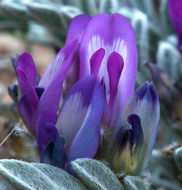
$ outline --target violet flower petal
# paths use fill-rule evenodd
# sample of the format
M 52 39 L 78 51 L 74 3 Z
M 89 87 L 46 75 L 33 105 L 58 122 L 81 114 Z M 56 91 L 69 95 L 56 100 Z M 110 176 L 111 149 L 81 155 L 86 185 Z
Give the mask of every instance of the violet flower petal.
M 142 148 L 143 140 L 143 133 L 141 123 L 141 121 L 138 115 L 134 114 L 130 114 L 132 115 L 129 115 L 127 119 L 129 124 L 132 126 L 132 130 L 131 132 L 132 136 L 132 140 L 131 144 L 132 148 L 132 154 L 136 154 L 139 153 L 141 146 Z
M 83 122 L 78 132 L 73 140 L 72 144 L 69 151 L 68 158 L 69 161 L 73 160 L 77 158 L 93 158 L 95 155 L 97 151 L 99 143 L 100 124 L 103 114 L 105 102 L 105 97 L 104 90 L 100 83 L 97 80 L 94 85 L 94 89 L 92 89 L 92 94 L 90 102 Z M 89 86 L 88 86 L 84 89 L 88 91 L 90 91 Z M 87 82 L 86 79 L 82 79 L 86 82 Z
M 143 133 L 140 119 L 136 114 L 132 114 L 128 116 L 128 125 L 124 126 L 120 126 L 120 128 L 114 140 L 116 140 L 115 141 L 112 147 L 109 147 L 108 156 L 110 164 L 111 163 L 112 167 L 115 172 L 123 172 L 127 174 L 133 174 L 137 167 L 138 159 L 139 154 L 140 156 L 140 152 L 143 142 Z
M 63 135 L 65 139 L 66 148 L 69 148 L 73 140 L 80 128 L 83 122 L 87 112 L 92 96 L 93 91 L 95 84 L 96 81 L 93 76 L 90 76 L 85 79 L 81 80 L 80 80 L 74 85 L 65 99 L 62 106 L 58 116 L 58 120 L 56 126 L 61 135 Z
M 44 79 L 41 79 L 39 86 L 44 85 L 42 86 L 47 85 L 39 101 L 38 111 L 38 115 L 45 110 L 51 110 L 55 112 L 57 112 L 59 105 L 60 100 L 62 93 L 62 89 L 63 83 L 70 65 L 72 61 L 74 53 L 74 51 L 77 45 L 77 43 L 75 40 L 74 42 L 68 45 L 64 46 L 62 50 L 59 52 L 54 61 L 54 63 L 52 62 L 49 66 L 44 75 L 44 77 L 45 75 Z M 62 56 L 64 57 L 61 64 L 60 66 L 60 59 L 58 62 L 58 57 L 60 57 Z M 57 68 L 58 70 L 58 71 L 56 70 Z M 45 78 L 46 77 L 47 75 L 47 78 Z
M 121 76 L 119 81 L 117 97 L 117 107 L 116 111 L 118 114 L 128 99 L 133 93 L 135 84 L 137 67 L 138 57 L 137 52 L 135 35 L 134 30 L 132 26 L 128 20 L 123 16 L 119 14 L 114 14 L 111 16 L 105 13 L 97 15 L 91 19 L 85 30 L 82 40 L 80 48 L 80 76 L 81 78 L 90 74 L 91 71 L 89 62 L 91 57 L 97 50 L 101 48 L 105 49 L 105 55 L 103 60 L 99 72 L 99 77 L 101 81 L 104 76 L 104 81 L 106 85 L 106 94 L 108 93 L 109 85 L 109 78 L 107 70 L 107 60 L 110 54 L 114 51 L 121 55 L 123 59 L 124 65 Z
M 97 78 L 101 63 L 103 59 L 105 54 L 105 50 L 102 48 L 101 48 L 95 52 L 92 56 L 90 60 L 91 74 L 94 74 L 95 78 Z
M 78 42 L 79 41 L 75 40 L 73 42 L 69 44 L 64 46 L 57 54 L 48 67 L 44 73 L 38 85 L 38 86 L 43 88 L 47 88 L 50 83 L 53 79 L 55 75 L 59 72 L 62 67 L 66 68 L 65 71 L 66 72 L 69 66 L 70 65 L 75 52 L 78 46 Z M 63 74 L 65 78 L 65 73 Z
M 31 101 L 34 102 L 32 106 L 36 107 L 37 106 L 38 96 L 35 89 L 32 85 L 28 77 L 22 70 L 16 69 L 17 74 L 19 83 L 20 90 L 22 94 L 22 96 L 26 95 L 28 97 L 33 100 Z
M 65 167 L 65 163 L 66 165 L 67 159 L 66 150 L 64 146 L 64 142 L 62 138 L 60 136 L 57 130 L 57 138 L 55 143 L 54 146 L 52 157 L 52 162 L 54 166 L 58 166 L 64 169 Z
M 37 111 L 38 103 L 39 100 L 36 92 L 34 87 L 33 87 L 31 83 L 23 71 L 17 69 L 17 73 L 20 87 L 22 95 L 23 95 L 19 102 L 18 107 L 19 112 L 22 119 L 30 131 L 34 134 L 35 134 L 36 123 L 36 115 Z
M 86 27 L 91 18 L 90 15 L 86 14 L 82 14 L 84 15 L 79 15 L 73 18 L 69 26 L 69 27 L 66 39 L 66 44 L 67 44 L 75 40 L 76 39 L 80 39 L 77 41 L 80 41 Z
M 131 97 L 124 107 L 121 113 L 121 115 L 118 122 L 116 126 L 111 140 L 110 147 L 111 148 L 115 138 L 119 130 L 122 126 L 124 126 L 128 125 L 128 120 L 127 120 L 129 115 L 134 114 L 138 115 L 141 121 L 141 124 L 143 132 L 143 138 L 144 138 L 139 157 L 138 162 L 138 167 L 136 170 L 138 173 L 143 169 L 145 168 L 151 155 L 152 150 L 154 145 L 157 133 L 158 125 L 160 114 L 160 109 L 158 97 L 155 89 L 153 85 L 154 84 L 148 83 L 150 82 L 145 82 L 144 84 L 139 87 Z
M 53 126 L 55 125 L 57 120 L 57 116 L 55 112 L 48 110 L 46 111 L 45 111 L 41 114 L 40 115 L 37 120 L 36 136 L 38 144 L 38 146 L 41 157 L 42 159 L 45 149 L 50 142 L 51 141 L 56 141 L 57 135 L 57 129 Z M 50 127 L 54 128 L 52 129 L 54 130 L 50 130 L 50 134 L 48 134 L 48 132 Z
M 49 138 L 49 142 L 47 146 L 44 147 L 44 151 L 42 153 L 41 158 L 41 162 L 44 163 L 49 164 L 54 166 L 59 167 L 64 169 L 67 161 L 66 152 L 64 145 L 64 143 L 57 130 L 53 124 L 53 126 L 45 125 L 44 128 L 45 132 L 44 133 L 45 137 Z M 39 142 L 39 146 L 41 145 Z
M 21 98 L 19 102 L 18 107 L 19 113 L 23 121 L 29 130 L 34 136 L 36 132 L 36 117 L 38 101 L 38 98 L 35 98 L 35 100 L 31 94 L 32 94 L 30 90 L 30 93 L 28 93 Z
M 16 66 L 16 70 L 19 69 L 17 70 L 22 70 L 25 74 L 27 77 L 31 82 L 34 87 L 36 87 L 36 77 L 37 75 L 36 68 L 31 55 L 27 52 L 24 53 L 19 57 L 18 62 Z M 21 86 L 20 87 L 21 89 Z
M 94 103 L 93 99 L 94 93 L 96 96 L 96 91 L 98 91 L 98 97 L 95 97 L 97 100 L 103 95 L 102 99 L 98 101 L 98 105 L 97 103 L 95 103 L 97 106 L 97 110 L 98 118 L 95 118 L 95 126 L 91 126 L 93 127 L 93 134 L 98 128 L 98 134 L 96 134 L 95 138 L 93 143 L 98 143 L 97 140 L 98 140 L 97 136 L 99 135 L 99 126 L 97 126 L 97 123 L 99 119 L 100 113 L 102 109 L 102 101 L 104 105 L 105 101 L 104 94 L 102 87 L 99 88 L 99 85 L 98 85 L 94 76 L 89 76 L 79 81 L 72 87 L 72 88 L 69 93 L 64 102 L 59 114 L 58 119 L 56 126 L 57 127 L 59 132 L 64 136 L 65 140 L 65 145 L 68 152 L 69 149 L 71 145 L 72 147 L 70 151 L 69 150 L 70 154 L 69 158 L 73 157 L 71 152 L 73 151 L 73 147 L 77 144 L 77 140 L 79 138 L 74 136 L 78 135 L 77 133 L 83 134 L 78 131 L 82 128 L 81 132 L 82 131 L 87 129 L 86 124 L 89 120 L 88 116 L 90 115 L 89 112 L 93 112 L 92 114 L 95 116 L 93 109 L 95 108 L 92 104 Z M 85 136 L 88 133 L 92 136 L 91 132 L 87 131 L 89 132 L 85 132 Z M 75 141 L 74 145 L 72 144 L 73 140 Z M 78 151 L 81 148 L 77 147 Z M 92 154 L 94 153 L 90 151 L 91 155 Z M 84 152 L 87 149 L 83 149 Z M 92 146 L 92 143 L 89 145 Z
M 119 80 L 124 66 L 124 64 L 122 56 L 119 56 L 121 55 L 115 52 L 114 52 L 112 53 L 111 53 L 108 59 L 107 66 L 108 73 L 109 77 L 109 86 L 110 94 L 110 98 L 109 102 L 110 106 L 112 106 L 115 99 L 117 93 Z
M 73 18 L 69 26 L 69 27 L 66 39 L 66 44 L 68 44 L 75 40 L 76 39 L 80 43 L 85 29 L 88 23 L 91 18 L 89 15 L 85 14 L 77 16 L 74 18 Z M 80 65 L 79 50 L 79 45 L 77 49 L 75 52 L 74 59 L 73 57 L 72 63 L 68 71 L 64 85 L 64 92 L 69 92 L 69 91 L 74 84 L 79 80 L 79 69 Z
M 33 105 L 32 107 L 32 103 L 33 103 L 30 96 L 26 96 L 24 95 L 20 100 L 18 106 L 19 113 L 22 119 L 26 126 L 33 135 L 35 135 L 36 129 L 35 131 L 36 127 L 36 107 L 35 109 Z

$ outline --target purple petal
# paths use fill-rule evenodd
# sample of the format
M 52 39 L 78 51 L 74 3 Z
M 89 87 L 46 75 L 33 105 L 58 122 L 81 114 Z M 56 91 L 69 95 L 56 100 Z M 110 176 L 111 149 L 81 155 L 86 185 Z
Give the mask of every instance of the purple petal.
M 57 118 L 57 114 L 51 111 L 44 111 L 39 117 L 37 121 L 37 130 L 36 135 L 39 149 L 41 157 L 41 162 L 53 165 L 59 167 L 64 168 L 67 160 L 66 153 L 64 146 L 64 143 L 59 134 L 55 126 L 55 125 Z
M 73 18 L 69 26 L 69 27 L 66 40 L 66 44 L 67 44 L 75 40 L 76 39 L 80 39 L 77 41 L 80 41 L 86 27 L 91 18 L 89 15 L 85 14 L 77 16 L 74 18 Z
M 37 74 L 35 65 L 31 56 L 28 52 L 23 53 L 20 57 L 19 56 L 18 62 L 16 66 L 16 70 L 20 70 L 25 73 L 25 74 L 35 88 L 36 86 L 36 78 Z
M 11 98 L 17 107 L 18 101 L 18 85 L 14 84 L 16 85 L 11 86 L 13 87 L 8 87 L 8 93 Z
M 66 44 L 68 44 L 75 40 L 78 40 L 79 44 L 81 41 L 81 39 L 83 35 L 85 29 L 88 23 L 91 18 L 89 15 L 85 14 L 77 16 L 74 18 L 73 18 L 69 26 L 69 27 L 66 40 Z M 64 92 L 69 92 L 69 91 L 74 84 L 79 80 L 79 69 L 80 65 L 79 50 L 79 46 L 78 48 L 75 52 L 74 59 L 73 57 L 72 63 L 67 74 L 66 79 L 64 85 Z
M 55 143 L 54 144 L 54 148 L 52 154 L 52 163 L 55 167 L 56 166 L 60 167 L 64 169 L 65 167 L 65 163 L 66 165 L 67 159 L 66 150 L 64 146 L 64 141 L 60 136 L 57 130 L 57 138 Z
M 38 115 L 45 110 L 51 110 L 57 112 L 59 105 L 60 100 L 62 93 L 62 89 L 63 83 L 70 65 L 72 61 L 74 54 L 75 49 L 77 45 L 77 41 L 65 46 L 64 47 L 57 56 L 58 57 L 62 55 L 64 57 L 61 64 L 57 62 L 56 63 L 56 59 L 54 60 L 55 62 L 54 63 L 52 62 L 46 71 L 44 76 L 47 76 L 47 78 L 41 80 L 39 85 L 43 84 L 47 85 L 40 99 L 39 104 L 38 111 Z M 56 70 L 57 68 L 58 70 L 58 71 Z
M 107 71 L 107 60 L 110 54 L 113 52 L 120 54 L 123 59 L 124 65 L 121 76 L 119 82 L 117 97 L 117 107 L 116 111 L 118 115 L 124 105 L 132 94 L 134 90 L 136 75 L 138 58 L 137 54 L 135 34 L 132 26 L 126 18 L 119 14 L 114 14 L 111 16 L 105 13 L 96 16 L 92 18 L 87 27 L 84 34 L 81 45 L 80 50 L 80 76 L 81 78 L 90 74 L 91 70 L 89 62 L 91 57 L 97 50 L 101 48 L 105 49 L 105 55 L 100 67 L 99 76 L 100 80 L 104 79 L 106 87 L 106 94 L 110 93 L 109 92 L 109 77 Z
M 57 129 L 53 126 L 55 125 L 57 120 L 57 116 L 55 112 L 48 110 L 44 112 L 38 117 L 37 122 L 36 134 L 39 150 L 41 157 L 42 157 L 45 150 L 47 146 L 50 142 L 50 141 L 54 141 L 55 143 L 57 136 Z
M 122 126 L 121 126 L 114 139 L 114 143 L 110 147 L 109 145 L 108 155 L 108 159 L 112 166 L 115 172 L 123 172 L 127 174 L 130 174 L 135 173 L 136 167 L 137 169 L 138 156 L 140 155 L 140 151 L 143 144 L 143 133 L 141 123 L 139 116 L 135 114 L 132 114 L 128 116 L 128 125 Z
M 101 119 L 101 112 L 103 105 L 105 101 L 104 95 L 102 87 L 98 85 L 98 84 L 94 78 L 94 76 L 90 76 L 80 80 L 73 86 L 65 100 L 59 114 L 58 122 L 57 122 L 56 126 L 61 134 L 64 136 L 65 140 L 65 145 L 68 151 L 71 145 L 71 148 L 72 146 L 70 153 L 70 158 L 72 157 L 71 153 L 73 150 L 78 141 L 78 138 L 81 134 L 84 135 L 78 130 L 84 131 L 84 130 L 89 127 L 85 125 L 89 122 L 89 120 L 88 116 L 92 113 L 94 118 L 95 125 L 90 126 L 92 127 L 92 131 L 88 132 L 91 136 L 89 137 L 93 138 L 92 133 L 97 136 L 95 136 L 93 142 L 89 142 L 91 147 L 95 148 L 96 150 L 96 146 L 98 143 L 98 138 L 99 132 L 96 134 L 98 129 L 98 131 L 99 131 L 99 127 L 97 124 L 99 119 Z M 94 103 L 96 107 L 97 106 L 97 110 L 98 117 L 97 119 L 96 114 L 93 109 L 96 109 L 92 104 Z M 91 139 L 87 138 L 87 142 L 85 140 L 85 146 L 89 145 L 87 144 L 86 143 Z M 94 102 L 94 101 L 96 98 L 99 102 Z M 94 151 L 90 151 L 90 154 L 93 154 Z M 76 149 L 80 151 L 80 147 L 76 147 L 78 148 Z M 72 143 L 74 139 L 75 144 L 72 144 Z M 78 132 L 80 135 L 76 136 Z M 93 144 L 95 144 L 95 147 L 94 146 Z M 85 135 L 87 135 L 86 132 Z
M 132 154 L 138 154 L 140 150 L 143 143 L 143 132 L 141 124 L 141 120 L 139 116 L 135 114 L 130 114 L 132 115 L 129 115 L 127 119 L 129 124 L 132 126 L 132 132 L 131 130 L 132 140 L 131 144 L 132 146 Z
M 100 68 L 100 66 L 105 54 L 105 50 L 102 48 L 101 48 L 95 52 L 92 56 L 90 60 L 91 74 L 95 74 L 93 75 L 97 78 L 98 73 Z
M 25 73 L 19 69 L 16 69 L 17 74 L 22 97 L 19 102 L 18 107 L 19 112 L 21 117 L 25 124 L 31 132 L 35 135 L 35 127 L 37 109 L 39 100 L 36 92 L 34 87 Z
M 156 138 L 158 125 L 160 114 L 159 100 L 154 87 L 152 83 L 146 82 L 138 88 L 135 92 L 131 97 L 122 110 L 120 118 L 114 131 L 114 133 L 112 139 L 111 144 L 120 127 L 120 126 L 124 126 L 128 124 L 128 122 L 127 117 L 132 114 L 135 114 L 139 116 L 141 120 L 141 122 L 144 138 L 143 146 L 142 146 L 140 154 L 139 161 L 138 165 L 141 165 L 137 169 L 138 170 L 142 170 L 141 166 L 142 164 L 143 168 L 145 168 L 148 161 L 151 155 L 151 154 L 154 144 Z
M 118 85 L 122 70 L 123 70 L 124 65 L 123 58 L 120 56 L 121 55 L 115 52 L 111 53 L 111 54 L 108 59 L 107 66 L 109 78 L 110 98 L 109 102 L 112 107 L 112 104 L 114 104 L 114 100 L 116 96 L 118 88 Z
M 100 124 L 103 114 L 105 102 L 105 97 L 103 88 L 99 82 L 95 82 L 94 87 L 94 89 L 92 89 L 92 96 L 83 122 L 79 130 L 74 139 L 70 148 L 68 157 L 69 161 L 73 160 L 77 158 L 93 158 L 95 155 L 97 151 L 99 143 L 99 138 Z M 89 86 L 88 86 L 84 89 L 90 91 Z M 87 80 L 85 79 L 84 79 L 82 80 Z
M 95 79 L 93 79 L 93 76 L 82 80 L 80 80 L 74 85 L 65 99 L 60 111 L 58 118 L 58 120 L 56 126 L 61 135 L 63 135 L 65 139 L 67 149 L 68 148 L 69 148 L 72 142 L 72 141 L 80 128 L 83 122 L 90 102 L 95 83 Z
M 75 52 L 77 49 L 78 45 L 78 41 L 76 40 L 73 41 L 73 42 L 69 44 L 64 46 L 57 54 L 48 67 L 44 73 L 38 85 L 40 87 L 44 88 L 48 87 L 48 86 L 58 72 L 62 67 L 66 68 L 65 72 L 66 72 L 69 67 Z M 64 78 L 65 76 L 66 73 L 64 73 Z
M 31 132 L 34 136 L 36 133 L 36 118 L 38 103 L 38 99 L 37 95 L 35 91 L 31 91 L 31 88 L 30 91 L 27 91 L 27 95 L 26 93 L 20 100 L 18 106 L 18 110 L 21 117 L 27 127 Z
M 180 0 L 169 0 L 168 4 L 168 8 L 169 16 L 173 25 L 174 28 L 178 36 L 179 43 L 179 47 L 182 47 L 182 1 Z
M 19 70 L 21 69 L 16 69 L 17 76 L 20 90 L 22 96 L 26 94 L 28 89 L 33 89 L 35 88 L 31 83 L 30 79 L 28 78 L 24 72 L 25 71 Z

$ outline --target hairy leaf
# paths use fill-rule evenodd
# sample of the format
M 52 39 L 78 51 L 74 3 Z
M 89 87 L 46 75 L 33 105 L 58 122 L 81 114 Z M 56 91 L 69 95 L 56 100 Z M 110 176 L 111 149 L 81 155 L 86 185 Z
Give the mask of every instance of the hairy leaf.
M 102 163 L 98 161 L 91 159 L 78 159 L 76 160 L 71 162 L 72 166 L 74 170 L 77 174 L 83 183 L 91 189 L 94 190 L 124 190 L 122 185 L 119 181 L 115 176 L 113 172 Z
M 0 175 L 3 180 L 0 184 L 1 190 L 6 190 L 10 188 L 9 186 L 13 186 L 15 190 L 37 190 L 35 189 L 44 190 L 51 190 L 49 189 L 56 190 L 86 190 L 86 188 L 75 178 L 66 172 L 60 169 L 46 164 L 32 163 L 22 162 L 24 161 L 13 160 L 3 159 L 5 160 L 0 160 Z

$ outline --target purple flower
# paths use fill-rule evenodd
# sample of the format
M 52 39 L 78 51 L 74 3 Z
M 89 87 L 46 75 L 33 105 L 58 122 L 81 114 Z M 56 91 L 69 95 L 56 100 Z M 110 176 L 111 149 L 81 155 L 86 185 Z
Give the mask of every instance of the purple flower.
M 61 108 L 59 112 L 58 117 L 55 111 L 49 110 L 42 112 L 37 121 L 37 140 L 41 158 L 41 162 L 47 163 L 63 168 L 67 167 L 65 164 L 77 158 L 93 158 L 97 150 L 99 142 L 99 132 L 100 124 L 102 117 L 104 109 L 105 99 L 103 87 L 101 85 L 93 76 L 89 76 L 80 80 L 74 85 L 65 99 Z
M 159 101 L 154 86 L 150 83 L 146 82 L 138 88 L 126 104 L 123 109 L 119 120 L 114 130 L 113 136 L 112 136 L 108 151 L 108 159 L 112 167 L 116 172 L 121 172 L 119 171 L 125 172 L 128 174 L 137 174 L 141 172 L 146 166 L 151 155 L 152 150 L 155 142 L 160 114 Z
M 171 20 L 173 26 L 177 34 L 178 38 L 178 45 L 181 50 L 182 48 L 182 1 L 180 0 L 169 0 L 168 5 L 168 10 L 169 16 Z
M 135 34 L 133 28 L 130 23 L 126 18 L 119 14 L 114 14 L 111 16 L 105 13 L 103 13 L 91 18 L 87 15 L 81 15 L 73 19 L 70 25 L 68 32 L 67 38 L 67 42 L 70 42 L 76 39 L 78 40 L 80 45 L 77 51 L 77 60 L 80 60 L 80 72 L 79 74 L 80 78 L 93 74 L 99 81 L 101 81 L 105 89 L 106 102 L 105 109 L 105 120 L 108 120 L 109 125 L 112 126 L 114 125 L 119 114 L 124 105 L 132 94 L 134 90 L 136 76 L 137 64 L 138 59 L 136 45 Z
M 16 70 L 21 96 L 18 105 L 19 114 L 27 127 L 35 136 L 36 132 L 36 121 L 39 115 L 46 110 L 50 110 L 56 112 L 57 112 L 59 106 L 60 100 L 62 93 L 62 85 L 74 55 L 75 50 L 77 47 L 77 41 L 73 41 L 73 42 L 63 47 L 56 56 L 50 64 L 42 77 L 38 83 L 37 78 L 38 75 L 34 63 L 30 54 L 26 52 L 19 57 L 18 62 L 14 61 L 14 66 Z
M 84 31 L 91 18 L 89 15 L 85 14 L 81 15 L 79 15 L 72 19 L 72 20 L 69 26 L 69 29 L 67 33 L 66 41 L 66 45 L 76 40 L 78 41 L 79 45 L 75 52 L 74 57 L 74 58 L 67 74 L 65 83 L 65 87 L 64 91 L 69 91 L 74 84 L 76 82 L 79 80 L 80 66 L 80 60 L 79 51 L 80 43 L 82 39 L 82 37 L 84 33 Z

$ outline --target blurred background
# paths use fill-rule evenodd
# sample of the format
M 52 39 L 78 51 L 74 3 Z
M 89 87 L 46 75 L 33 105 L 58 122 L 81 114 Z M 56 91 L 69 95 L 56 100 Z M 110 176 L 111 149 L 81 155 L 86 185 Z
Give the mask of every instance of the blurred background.
M 158 135 L 154 153 L 150 163 L 148 172 L 152 177 L 151 181 L 153 188 L 160 190 L 167 189 L 177 190 L 181 189 L 180 184 L 182 184 L 182 174 L 175 161 L 176 149 L 181 148 L 182 136 L 182 75 L 182 56 L 178 46 L 178 40 L 168 16 L 168 0 L 0 0 L 0 144 L 0 158 L 12 158 L 21 159 L 29 161 L 35 161 L 39 159 L 32 152 L 30 145 L 23 140 L 26 135 L 14 128 L 19 120 L 16 110 L 10 97 L 9 98 L 7 87 L 16 84 L 16 76 L 11 61 L 11 56 L 22 53 L 26 51 L 30 52 L 36 64 L 38 71 L 42 74 L 55 55 L 64 44 L 68 26 L 72 18 L 80 14 L 86 13 L 93 16 L 99 13 L 106 12 L 111 14 L 115 13 L 119 13 L 127 17 L 131 22 L 135 30 L 138 49 L 139 59 L 136 88 L 146 80 L 153 81 L 158 92 L 161 104 L 161 116 Z M 28 142 L 32 140 L 27 137 Z

